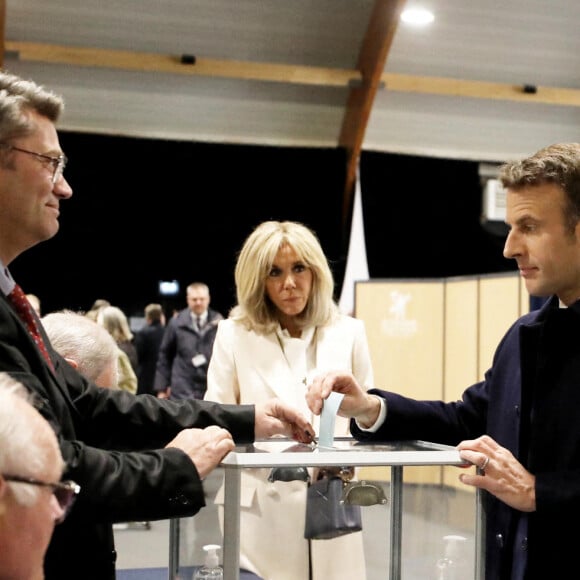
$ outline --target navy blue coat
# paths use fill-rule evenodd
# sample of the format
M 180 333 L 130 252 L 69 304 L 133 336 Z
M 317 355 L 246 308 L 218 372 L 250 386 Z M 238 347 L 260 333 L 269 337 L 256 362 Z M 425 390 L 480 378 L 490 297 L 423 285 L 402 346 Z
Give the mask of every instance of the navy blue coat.
M 509 580 L 513 553 L 518 560 L 528 558 L 526 579 L 567 578 L 577 566 L 578 539 L 574 531 L 580 520 L 580 301 L 566 309 L 560 309 L 555 296 L 539 310 L 524 315 L 506 333 L 495 352 L 492 366 L 485 375 L 484 381 L 467 388 L 458 402 L 416 401 L 390 392 L 370 390 L 387 400 L 387 419 L 375 435 L 361 432 L 352 420 L 350 429 L 357 439 L 390 440 L 418 439 L 454 445 L 461 441 L 487 434 L 512 453 L 536 478 L 536 511 L 528 515 L 527 542 L 514 548 L 516 527 L 520 513 L 485 492 L 486 536 L 486 580 Z
M 207 386 L 207 372 L 219 321 L 224 317 L 217 311 L 209 309 L 206 323 L 201 332 L 193 327 L 190 308 L 185 308 L 169 321 L 166 327 L 159 351 L 154 386 L 155 391 L 164 391 L 171 386 L 171 399 L 203 399 Z M 201 355 L 202 359 L 194 358 Z
M 82 489 L 67 519 L 55 527 L 45 561 L 46 580 L 115 580 L 115 555 L 112 522 L 155 520 L 195 515 L 205 504 L 203 486 L 193 462 L 180 449 L 163 447 L 183 428 L 208 426 L 214 424 L 227 428 L 238 442 L 252 442 L 254 437 L 254 407 L 250 405 L 224 405 L 196 400 L 177 402 L 161 400 L 149 395 L 136 396 L 124 391 L 100 388 L 90 383 L 53 350 L 39 322 L 41 330 L 55 368 L 52 372 L 18 316 L 0 291 L 0 372 L 6 371 L 36 394 L 40 411 L 55 429 L 67 467 L 63 477 L 78 482 Z

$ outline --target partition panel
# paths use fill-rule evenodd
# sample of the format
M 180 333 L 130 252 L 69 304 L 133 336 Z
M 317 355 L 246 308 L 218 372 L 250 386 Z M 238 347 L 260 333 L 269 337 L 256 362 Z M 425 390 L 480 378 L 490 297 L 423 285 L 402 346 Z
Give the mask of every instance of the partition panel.
M 520 314 L 520 287 L 519 276 L 512 273 L 481 276 L 479 280 L 479 368 L 478 373 L 479 379 L 483 379 L 485 373 L 491 365 L 494 353 L 501 339 L 510 326 L 516 321 Z
M 376 386 L 418 399 L 440 399 L 443 395 L 444 280 L 402 280 L 390 279 L 355 283 L 355 316 L 364 320 L 374 369 Z M 409 467 L 408 481 L 424 483 L 440 483 L 440 468 L 433 467 L 424 469 Z
M 445 288 L 445 326 L 444 349 L 444 375 L 443 398 L 446 402 L 460 399 L 465 388 L 478 381 L 478 312 L 479 290 L 478 279 L 473 277 L 467 278 L 451 278 L 446 281 Z M 463 489 L 467 487 L 458 481 L 458 468 L 448 466 L 442 468 L 442 479 L 446 485 Z
M 443 400 L 448 401 L 459 400 L 466 386 L 476 382 L 478 378 L 478 302 L 479 298 L 478 287 L 478 279 L 472 278 L 452 279 L 447 280 L 445 287 L 445 314 L 444 379 Z

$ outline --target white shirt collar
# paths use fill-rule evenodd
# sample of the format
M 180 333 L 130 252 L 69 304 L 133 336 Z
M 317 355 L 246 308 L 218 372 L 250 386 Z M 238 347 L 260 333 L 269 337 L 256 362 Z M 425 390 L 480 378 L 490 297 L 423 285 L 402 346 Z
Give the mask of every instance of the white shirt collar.
M 0 291 L 7 295 L 12 291 L 15 285 L 15 282 L 10 273 L 7 267 L 6 268 L 0 260 Z
M 207 321 L 208 315 L 208 311 L 206 310 L 205 312 L 200 315 L 199 315 L 201 323 L 205 325 Z M 192 311 L 190 311 L 190 312 L 193 322 L 197 323 L 197 321 L 198 315 L 197 315 Z
M 301 335 L 299 338 L 293 339 L 290 335 L 287 329 L 282 329 L 279 323 L 276 330 L 276 333 L 280 339 L 287 340 L 301 340 L 308 344 L 311 342 L 315 331 L 315 328 L 312 326 L 304 328 L 303 327 Z

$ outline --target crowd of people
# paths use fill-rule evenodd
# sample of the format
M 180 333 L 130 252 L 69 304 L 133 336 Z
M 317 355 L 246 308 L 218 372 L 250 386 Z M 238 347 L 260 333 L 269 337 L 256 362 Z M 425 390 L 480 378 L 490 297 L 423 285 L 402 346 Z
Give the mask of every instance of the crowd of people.
M 574 525 L 580 515 L 580 437 L 576 405 L 580 365 L 580 143 L 553 144 L 524 159 L 504 164 L 499 177 L 507 195 L 505 257 L 515 260 L 530 295 L 547 297 L 543 306 L 524 315 L 506 332 L 482 381 L 466 388 L 459 402 L 417 400 L 376 387 L 363 322 L 340 313 L 333 298 L 334 282 L 328 261 L 314 232 L 301 223 L 268 221 L 258 225 L 245 240 L 234 269 L 237 303 L 226 318 L 210 308 L 208 285 L 197 281 L 187 286 L 187 307 L 166 322 L 162 308 L 153 303 L 145 308 L 146 326 L 134 335 L 122 310 L 102 299 L 83 313 L 64 310 L 40 315 L 11 275 L 10 264 L 28 249 L 57 235 L 60 205 L 74 194 L 63 172 L 67 161 L 55 129 L 65 104 L 60 96 L 29 80 L 0 71 L 0 578 L 115 580 L 114 523 L 193 516 L 205 505 L 204 480 L 237 445 L 280 435 L 308 444 L 317 436 L 323 403 L 333 391 L 342 395 L 335 432 L 367 441 L 418 439 L 456 446 L 462 459 L 480 469 L 461 471 L 459 481 L 485 493 L 485 580 L 528 580 L 569 577 L 576 564 Z M 360 533 L 316 544 L 303 539 L 306 480 L 274 481 L 259 470 L 242 478 L 240 562 L 244 568 L 267 580 L 364 579 L 364 558 Z M 130 367 L 136 380 L 124 387 L 121 366 Z

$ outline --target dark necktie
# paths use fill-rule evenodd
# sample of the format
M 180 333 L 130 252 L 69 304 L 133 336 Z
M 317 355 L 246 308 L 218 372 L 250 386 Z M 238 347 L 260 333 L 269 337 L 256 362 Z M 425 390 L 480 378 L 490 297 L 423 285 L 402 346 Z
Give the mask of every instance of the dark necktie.
M 20 286 L 16 284 L 13 290 L 8 296 L 9 301 L 11 302 L 18 315 L 26 326 L 28 331 L 52 370 L 55 370 L 49 355 L 45 344 L 40 333 L 37 321 L 33 313 L 31 305 Z
M 202 328 L 202 325 L 201 316 L 197 316 L 196 322 L 198 330 L 199 331 L 201 332 Z

